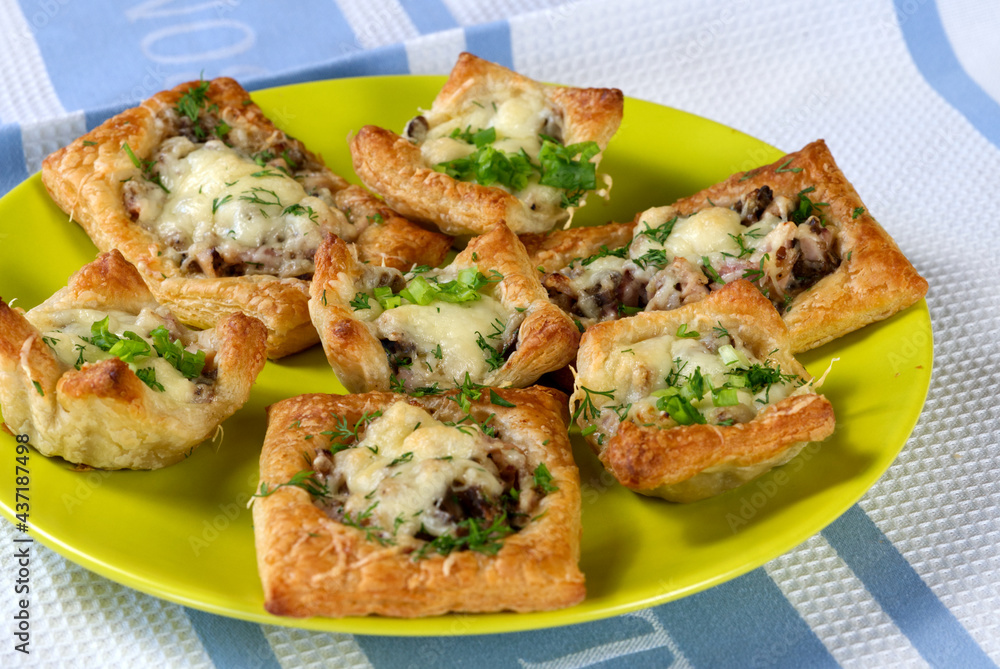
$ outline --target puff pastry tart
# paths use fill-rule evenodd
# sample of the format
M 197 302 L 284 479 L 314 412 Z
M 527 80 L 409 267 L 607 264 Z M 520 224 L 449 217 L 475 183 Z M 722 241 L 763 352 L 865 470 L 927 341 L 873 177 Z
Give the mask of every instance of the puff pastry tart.
M 136 267 L 159 300 L 169 306 L 182 322 L 202 328 L 213 326 L 224 315 L 240 310 L 262 321 L 268 327 L 268 355 L 277 357 L 300 350 L 317 341 L 306 308 L 314 253 L 326 234 L 336 234 L 353 242 L 361 232 L 335 205 L 335 194 L 349 186 L 297 140 L 277 129 L 234 80 L 222 78 L 209 81 L 190 82 L 157 94 L 138 107 L 123 112 L 43 161 L 42 180 L 55 202 L 80 224 L 102 252 L 116 247 Z
M 745 279 L 728 284 L 703 301 L 670 311 L 646 312 L 624 319 L 595 325 L 584 334 L 579 351 L 576 387 L 571 399 L 575 420 L 604 465 L 622 484 L 637 492 L 679 502 L 697 501 L 735 487 L 793 458 L 807 442 L 825 439 L 834 430 L 834 414 L 828 399 L 814 392 L 807 371 L 791 356 L 787 330 L 771 303 Z
M 618 89 L 581 89 L 545 85 L 463 52 L 430 110 L 409 121 L 402 137 L 377 126 L 364 126 L 350 144 L 355 171 L 364 183 L 405 216 L 431 223 L 449 235 L 480 234 L 502 219 L 516 233 L 544 231 L 569 220 L 572 209 L 583 205 L 588 192 L 599 188 L 595 170 L 602 152 L 622 121 L 623 95 Z
M 581 528 L 579 477 L 567 437 L 565 395 L 549 389 L 510 390 L 468 386 L 460 392 L 421 398 L 378 392 L 348 396 L 304 395 L 277 403 L 268 409 L 268 427 L 261 456 L 261 487 L 253 506 L 258 565 L 269 613 L 292 616 L 344 616 L 373 614 L 410 617 L 462 612 L 547 610 L 572 605 L 585 598 L 584 578 L 578 567 Z
M 549 301 L 517 237 L 502 222 L 487 233 L 477 237 L 443 270 L 419 266 L 406 275 L 394 269 L 360 262 L 348 244 L 335 237 L 328 238 L 318 251 L 309 309 L 329 361 L 339 380 L 351 392 L 386 390 L 414 392 L 458 386 L 467 379 L 475 383 L 521 387 L 529 385 L 545 372 L 560 368 L 573 359 L 580 334 L 570 318 Z
M 25 315 L 0 301 L 0 401 L 7 430 L 27 434 L 40 453 L 99 468 L 157 469 L 185 458 L 195 446 L 211 436 L 221 422 L 244 404 L 265 361 L 266 331 L 261 322 L 239 313 L 223 317 L 214 329 L 194 332 L 180 325 L 171 312 L 157 303 L 136 270 L 116 250 L 98 257 L 71 277 L 67 286 Z
M 900 311 L 925 296 L 927 284 L 880 225 L 873 219 L 821 140 L 766 166 L 734 175 L 727 180 L 669 206 L 650 209 L 636 216 L 632 238 L 627 244 L 618 244 L 622 229 L 618 223 L 607 228 L 607 242 L 599 249 L 601 238 L 596 229 L 556 231 L 539 244 L 548 268 L 568 259 L 568 265 L 542 280 L 554 301 L 586 325 L 641 311 L 667 310 L 699 300 L 726 284 L 741 278 L 752 281 L 782 314 L 790 332 L 792 352 L 805 351 Z

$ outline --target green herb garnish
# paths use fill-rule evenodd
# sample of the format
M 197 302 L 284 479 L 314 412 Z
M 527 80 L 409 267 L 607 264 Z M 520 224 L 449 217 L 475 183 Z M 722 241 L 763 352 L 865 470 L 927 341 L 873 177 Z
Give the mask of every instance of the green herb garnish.
M 372 309 L 369 302 L 370 298 L 368 294 L 362 291 L 358 291 L 349 303 L 349 307 L 350 305 L 354 311 Z
M 550 493 L 560 490 L 557 486 L 552 483 L 552 476 L 543 461 L 536 468 L 533 473 L 534 486 L 540 489 L 545 493 Z
M 282 487 L 297 487 L 304 490 L 315 498 L 322 498 L 329 497 L 330 493 L 328 486 L 323 482 L 318 479 L 316 473 L 310 470 L 302 470 L 293 475 L 288 482 L 280 483 L 273 487 L 269 487 L 267 482 L 262 482 L 258 493 L 254 494 L 253 497 L 267 497 L 273 494 Z
M 178 370 L 184 376 L 189 379 L 198 377 L 204 368 L 206 360 L 206 353 L 202 350 L 192 353 L 186 350 L 179 339 L 171 342 L 169 332 L 164 326 L 160 326 L 150 332 L 150 336 L 153 340 L 153 346 L 157 353 Z
M 221 198 L 217 198 L 213 199 L 212 209 L 212 213 L 215 214 L 220 207 L 224 204 L 232 199 L 232 194 L 227 194 Z
M 506 153 L 488 144 L 478 148 L 469 156 L 438 164 L 434 169 L 460 181 L 479 183 L 484 186 L 501 185 L 518 192 L 527 186 L 528 178 L 535 170 L 528 155 L 522 150 L 518 153 Z
M 642 236 L 646 236 L 660 244 L 664 244 L 671 233 L 679 217 L 675 216 L 658 227 L 652 227 L 644 221 L 641 223 L 646 227 L 641 231 L 635 233 L 634 237 Z
M 726 283 L 711 264 L 707 257 L 703 256 L 702 259 L 702 267 L 705 273 L 713 282 L 724 285 Z
M 122 146 L 123 149 L 135 167 L 141 170 L 143 177 L 148 181 L 158 186 L 165 192 L 169 194 L 170 192 L 162 182 L 161 176 L 152 172 L 156 164 L 153 160 L 140 160 L 135 154 L 126 141 Z
M 816 190 L 813 185 L 804 189 L 797 194 L 797 202 L 796 207 L 790 214 L 789 219 L 798 224 L 803 223 L 814 215 L 820 218 L 821 224 L 825 225 L 819 207 L 828 206 L 828 203 L 820 202 L 814 202 L 807 196 Z
M 496 141 L 496 132 L 494 127 L 479 130 L 475 132 L 471 132 L 471 126 L 467 126 L 466 130 L 462 131 L 458 128 L 454 129 L 450 135 L 451 138 L 461 140 L 480 148 Z
M 280 207 L 281 203 L 278 195 L 272 190 L 265 189 L 260 187 L 253 187 L 248 191 L 244 191 L 244 194 L 240 196 L 240 200 L 246 201 L 252 204 L 276 206 Z M 274 199 L 268 199 L 268 196 Z
M 606 246 L 602 245 L 597 253 L 586 258 L 580 259 L 579 258 L 570 263 L 571 267 L 578 259 L 583 267 L 591 264 L 601 258 L 608 257 L 612 257 L 625 258 L 627 254 L 628 250 L 627 246 L 620 247 L 615 249 L 610 249 Z
M 477 339 L 476 343 L 486 356 L 485 359 L 490 371 L 494 371 L 501 368 L 505 362 L 502 352 L 501 347 L 494 347 L 488 343 L 481 333 L 476 331 Z
M 803 168 L 799 167 L 789 168 L 786 167 L 793 161 L 793 158 L 788 158 L 782 165 L 775 169 L 775 173 L 783 173 L 788 172 L 797 173 L 801 172 Z
M 193 122 L 197 124 L 201 110 L 206 106 L 207 100 L 207 93 L 210 83 L 210 81 L 200 80 L 198 84 L 189 88 L 186 92 L 182 94 L 178 100 L 175 108 L 178 113 L 185 116 Z M 198 132 L 198 126 L 196 125 L 196 135 Z M 202 134 L 198 134 L 199 138 L 203 136 L 203 131 Z
M 600 391 L 594 390 L 581 386 L 581 389 L 584 393 L 584 399 L 580 401 L 572 416 L 572 421 L 576 421 L 578 417 L 582 416 L 584 420 L 591 420 L 595 418 L 599 415 L 600 411 L 593 402 L 593 395 L 602 396 L 610 399 L 614 398 L 615 389 L 604 391 Z
M 360 429 L 382 415 L 382 411 L 378 410 L 370 412 L 366 412 L 352 425 L 347 422 L 345 417 L 333 414 L 333 417 L 337 420 L 332 429 L 323 431 L 319 434 L 330 437 L 330 449 L 334 452 L 345 449 L 358 440 L 358 434 Z
M 600 152 L 600 147 L 594 141 L 578 143 L 568 146 L 563 146 L 551 139 L 543 137 L 543 143 L 538 155 L 541 171 L 540 184 L 565 190 L 561 203 L 563 207 L 578 206 L 581 198 L 586 192 L 596 188 L 596 165 L 590 160 Z
M 444 534 L 426 543 L 412 555 L 414 561 L 425 559 L 430 551 L 446 556 L 457 550 L 469 550 L 495 556 L 502 547 L 502 539 L 511 534 L 513 530 L 509 525 L 506 513 L 501 513 L 486 527 L 486 519 L 468 518 L 459 522 L 455 534 Z
M 696 338 L 700 337 L 700 333 L 697 331 L 689 331 L 687 323 L 682 323 L 678 328 L 675 334 L 676 337 L 681 338 Z
M 414 455 L 412 451 L 408 451 L 402 455 L 393 459 L 388 466 L 391 467 L 396 465 L 401 464 L 407 463 L 412 461 Z
M 490 402 L 494 405 L 511 408 L 516 407 L 516 405 L 504 399 L 497 393 L 492 389 L 490 389 Z
M 135 373 L 138 378 L 150 388 L 161 393 L 165 390 L 164 386 L 156 380 L 155 368 L 151 367 L 137 369 Z

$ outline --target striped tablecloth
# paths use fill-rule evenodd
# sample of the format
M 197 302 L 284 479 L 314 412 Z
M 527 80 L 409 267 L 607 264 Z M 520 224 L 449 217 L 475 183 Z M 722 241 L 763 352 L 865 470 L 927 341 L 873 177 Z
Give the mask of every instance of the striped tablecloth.
M 984 667 L 1000 662 L 1000 410 L 1000 216 L 996 211 L 1000 182 L 1000 6 L 984 0 L 835 0 L 807 5 L 793 0 L 565 2 L 426 0 L 306 0 L 280 4 L 261 0 L 154 0 L 102 3 L 74 0 L 0 0 L 0 196 L 39 169 L 42 158 L 115 113 L 164 88 L 200 76 L 232 75 L 251 89 L 325 78 L 392 73 L 446 73 L 462 49 L 503 64 L 540 80 L 621 88 L 625 93 L 709 117 L 791 151 L 822 135 L 872 210 L 931 284 L 928 300 L 934 329 L 935 366 L 927 403 L 915 430 L 894 465 L 856 506 L 801 546 L 740 578 L 685 599 L 620 617 L 570 627 L 493 636 L 401 638 L 311 632 L 226 619 L 151 597 L 97 576 L 38 545 L 32 558 L 32 654 L 15 651 L 13 526 L 1 522 L 0 666 L 161 667 L 586 667 L 905 666 Z M 4 219 L 0 229 L 25 224 Z

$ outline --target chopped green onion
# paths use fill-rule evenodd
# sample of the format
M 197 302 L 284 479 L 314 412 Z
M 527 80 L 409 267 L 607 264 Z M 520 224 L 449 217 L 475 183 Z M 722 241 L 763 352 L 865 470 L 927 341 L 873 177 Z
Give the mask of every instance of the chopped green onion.
M 432 285 L 422 276 L 417 276 L 408 283 L 408 285 L 398 294 L 402 297 L 414 304 L 425 306 L 431 303 L 440 289 Z
M 739 403 L 737 392 L 735 388 L 722 387 L 724 388 L 713 389 L 713 405 L 719 407 L 732 406 Z
M 700 333 L 696 331 L 689 331 L 687 323 L 682 323 L 678 328 L 676 332 L 675 336 L 679 338 L 696 338 L 700 337 Z
M 746 368 L 750 367 L 750 363 L 745 354 L 737 350 L 731 345 L 726 344 L 719 347 L 718 352 L 722 360 L 727 367 L 737 365 L 742 368 Z
M 393 295 L 391 287 L 386 286 L 375 287 L 373 292 L 376 299 L 382 307 L 384 309 L 389 309 L 401 306 L 401 297 L 397 295 Z

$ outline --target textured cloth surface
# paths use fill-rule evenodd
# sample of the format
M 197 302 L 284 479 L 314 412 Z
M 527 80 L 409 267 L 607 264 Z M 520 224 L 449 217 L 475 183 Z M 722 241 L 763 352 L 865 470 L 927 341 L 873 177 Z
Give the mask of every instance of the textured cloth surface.
M 927 298 L 934 330 L 934 372 L 925 408 L 901 455 L 860 502 L 818 535 L 745 576 L 686 599 L 612 619 L 557 629 L 493 636 L 415 639 L 320 633 L 226 619 L 156 599 L 95 575 L 34 543 L 32 569 L 32 654 L 14 650 L 16 596 L 5 586 L 0 608 L 7 632 L 0 641 L 0 666 L 329 667 L 519 666 L 523 667 L 996 666 L 1000 657 L 1000 417 L 995 399 L 1000 391 L 1000 221 L 989 206 L 969 206 L 967 193 L 990 203 L 1000 184 L 1000 81 L 1000 8 L 984 0 L 910 0 L 828 3 L 695 1 L 560 2 L 427 0 L 303 1 L 279 13 L 264 0 L 146 1 L 108 8 L 74 0 L 0 0 L 0 196 L 37 170 L 44 156 L 141 98 L 199 75 L 236 77 L 249 88 L 333 77 L 393 73 L 446 73 L 461 50 L 468 50 L 542 80 L 620 88 L 627 94 L 703 115 L 790 151 L 822 135 L 867 204 L 932 286 Z M 0 574 L 13 581 L 16 530 L 4 520 L 0 524 Z M 919 344 L 928 333 L 914 332 L 898 353 L 905 362 L 908 343 Z

